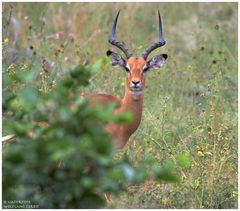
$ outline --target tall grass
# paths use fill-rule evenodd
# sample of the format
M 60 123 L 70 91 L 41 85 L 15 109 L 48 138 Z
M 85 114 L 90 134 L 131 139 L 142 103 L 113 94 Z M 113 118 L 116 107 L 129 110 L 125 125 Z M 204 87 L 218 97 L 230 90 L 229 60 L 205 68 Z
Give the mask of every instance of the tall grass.
M 181 182 L 177 184 L 162 184 L 149 181 L 140 186 L 131 186 L 117 198 L 112 197 L 112 201 L 107 208 L 237 208 L 237 82 L 237 3 L 3 3 L 3 75 L 10 71 L 14 73 L 16 65 L 28 66 L 33 65 L 39 70 L 38 80 L 34 81 L 42 91 L 46 92 L 56 84 L 58 78 L 67 71 L 71 65 L 78 63 L 89 64 L 99 59 L 103 69 L 92 77 L 88 92 L 105 92 L 121 97 L 124 91 L 124 72 L 119 69 L 113 69 L 109 64 L 101 63 L 109 46 L 107 39 L 113 19 L 117 11 L 121 8 L 117 32 L 118 38 L 124 41 L 131 50 L 137 55 L 150 43 L 157 39 L 157 9 L 160 9 L 163 23 L 163 29 L 167 44 L 159 50 L 154 51 L 153 56 L 161 52 L 169 54 L 168 62 L 162 69 L 149 71 L 147 75 L 142 123 L 137 131 L 131 138 L 129 143 L 119 155 L 126 153 L 131 161 L 136 165 L 145 159 L 153 159 L 160 162 L 166 158 L 174 162 L 179 162 L 179 157 L 187 157 L 190 161 L 190 165 L 184 170 L 178 170 L 182 178 Z

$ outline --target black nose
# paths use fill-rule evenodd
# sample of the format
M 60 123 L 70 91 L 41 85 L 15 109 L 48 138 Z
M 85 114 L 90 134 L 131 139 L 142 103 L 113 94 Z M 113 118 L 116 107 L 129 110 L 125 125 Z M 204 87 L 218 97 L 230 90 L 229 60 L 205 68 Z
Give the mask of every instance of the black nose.
M 132 81 L 133 84 L 136 85 L 140 83 L 140 81 Z

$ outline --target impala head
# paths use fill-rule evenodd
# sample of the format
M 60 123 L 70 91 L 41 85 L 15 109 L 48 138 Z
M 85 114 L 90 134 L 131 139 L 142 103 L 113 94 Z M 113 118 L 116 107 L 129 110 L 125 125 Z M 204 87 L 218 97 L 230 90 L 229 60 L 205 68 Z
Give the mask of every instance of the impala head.
M 111 56 L 111 65 L 115 67 L 122 67 L 126 72 L 126 87 L 130 92 L 134 96 L 140 96 L 144 88 L 145 82 L 145 74 L 148 70 L 153 69 L 157 69 L 163 66 L 166 61 L 168 56 L 167 54 L 163 54 L 155 56 L 149 60 L 147 60 L 148 55 L 154 50 L 162 46 L 166 43 L 163 36 L 161 18 L 158 10 L 159 26 L 159 40 L 156 42 L 149 45 L 146 49 L 141 55 L 140 57 L 134 57 L 131 51 L 126 47 L 124 43 L 117 40 L 116 37 L 116 30 L 117 22 L 120 11 L 119 11 L 115 19 L 112 27 L 112 31 L 109 37 L 109 43 L 117 47 L 126 55 L 126 60 L 120 55 L 112 50 L 107 50 L 107 56 Z

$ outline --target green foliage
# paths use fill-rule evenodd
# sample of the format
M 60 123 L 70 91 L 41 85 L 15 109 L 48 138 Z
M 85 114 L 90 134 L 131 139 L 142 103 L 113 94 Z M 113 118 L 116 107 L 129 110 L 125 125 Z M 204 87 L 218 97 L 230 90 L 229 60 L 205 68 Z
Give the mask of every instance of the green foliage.
M 14 94 L 10 91 L 6 92 L 13 96 L 4 101 L 4 111 L 12 113 L 4 122 L 7 131 L 17 135 L 17 141 L 7 146 L 7 152 L 3 158 L 3 198 L 5 201 L 20 200 L 30 200 L 32 204 L 37 204 L 41 208 L 98 208 L 103 207 L 105 201 L 103 197 L 105 192 L 118 194 L 124 188 L 124 183 L 129 183 L 142 182 L 146 177 L 142 176 L 144 171 L 135 168 L 126 160 L 118 160 L 114 159 L 115 150 L 111 141 L 107 135 L 101 129 L 104 123 L 111 121 L 118 123 L 129 123 L 132 119 L 131 113 L 123 113 L 117 116 L 113 115 L 113 110 L 116 105 L 110 104 L 102 108 L 102 106 L 91 108 L 79 93 L 79 90 L 88 84 L 90 73 L 91 75 L 91 67 L 78 66 L 71 69 L 70 73 L 61 78 L 55 89 L 46 93 L 40 93 L 38 89 L 34 87 L 27 86 L 29 73 L 24 77 L 15 76 L 15 81 L 26 85 Z M 166 179 L 171 173 L 171 169 L 162 170 Z M 5 82 L 9 76 L 6 72 Z M 99 64 L 94 68 L 100 68 Z M 11 86 L 10 82 L 7 86 Z
M 87 102 L 79 95 L 79 89 L 88 84 L 90 73 L 90 69 L 83 66 L 79 66 L 72 69 L 69 74 L 61 78 L 55 89 L 45 94 L 41 94 L 36 88 L 26 86 L 18 90 L 15 95 L 8 90 L 6 99 L 3 105 L 6 111 L 12 113 L 4 122 L 7 131 L 17 135 L 17 141 L 7 146 L 7 152 L 3 158 L 3 200 L 30 200 L 32 204 L 37 204 L 42 208 L 98 208 L 103 206 L 105 202 L 103 196 L 104 192 L 117 193 L 122 189 L 122 182 L 134 182 L 135 171 L 131 165 L 126 161 L 118 161 L 114 159 L 114 150 L 112 143 L 108 137 L 101 129 L 102 122 L 114 121 L 123 123 L 129 120 L 129 115 L 124 114 L 111 118 L 114 106 L 90 108 Z M 15 78 L 18 83 L 26 84 L 28 81 L 28 74 L 26 78 L 17 76 Z M 4 76 L 5 83 L 8 79 L 7 72 Z M 40 126 L 43 121 L 48 123 L 43 127 Z M 29 137 L 29 130 L 32 134 L 32 138 Z M 9 86 L 13 85 L 8 82 Z
M 189 156 L 185 154 L 182 154 L 178 155 L 178 165 L 183 168 L 187 168 L 186 169 L 191 167 L 191 162 Z
M 168 182 L 175 182 L 179 181 L 179 179 L 175 171 L 174 170 L 174 166 L 172 162 L 168 161 L 169 162 L 165 162 L 164 165 L 160 166 L 157 165 L 153 166 L 153 170 L 155 177 L 159 180 L 167 181 Z

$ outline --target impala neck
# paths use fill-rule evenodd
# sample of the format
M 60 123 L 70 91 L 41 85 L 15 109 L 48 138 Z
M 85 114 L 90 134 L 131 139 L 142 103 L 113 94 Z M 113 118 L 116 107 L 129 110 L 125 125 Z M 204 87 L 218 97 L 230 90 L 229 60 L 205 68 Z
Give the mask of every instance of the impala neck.
M 129 111 L 133 113 L 133 120 L 132 124 L 137 124 L 138 126 L 141 120 L 142 111 L 143 101 L 143 91 L 141 95 L 133 95 L 129 89 L 129 88 L 126 82 L 125 90 L 125 94 L 123 99 L 122 100 L 122 110 L 127 111 Z
M 136 94 L 132 94 L 132 93 L 126 85 L 125 90 L 125 94 L 123 100 L 123 102 L 129 105 L 130 104 L 132 104 L 136 106 L 137 105 L 142 105 L 143 99 L 143 91 L 141 95 L 137 94 L 136 96 Z
M 133 121 L 129 124 L 120 124 L 122 125 L 111 124 L 107 125 L 106 130 L 110 135 L 116 139 L 116 147 L 119 149 L 123 148 L 129 139 L 130 137 L 136 130 L 138 128 L 141 121 L 142 112 L 143 100 L 143 95 L 138 95 L 134 96 L 129 89 L 126 80 L 125 93 L 124 97 L 121 101 L 121 106 L 117 109 L 115 110 L 115 114 L 118 114 L 127 111 L 127 112 L 131 112 L 133 115 Z

